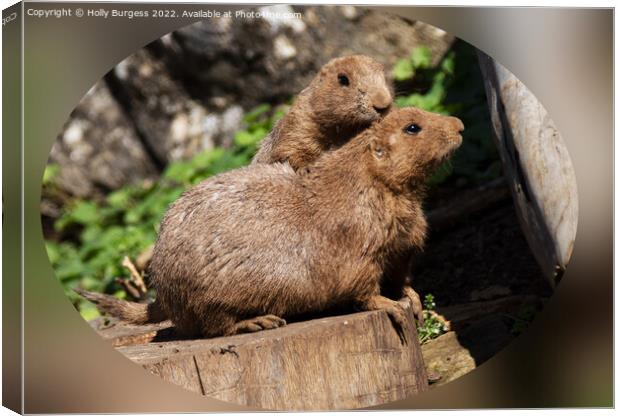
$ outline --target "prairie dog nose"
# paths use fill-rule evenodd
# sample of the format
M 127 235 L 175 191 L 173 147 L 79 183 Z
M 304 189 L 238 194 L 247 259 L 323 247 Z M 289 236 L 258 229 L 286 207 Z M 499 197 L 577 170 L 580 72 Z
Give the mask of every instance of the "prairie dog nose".
M 390 108 L 392 102 L 392 98 L 390 93 L 386 90 L 378 90 L 373 92 L 370 96 L 372 105 L 375 110 L 380 113 L 384 112 Z
M 452 126 L 457 132 L 461 133 L 464 129 L 464 125 L 463 123 L 459 118 L 455 117 L 450 117 L 450 121 Z

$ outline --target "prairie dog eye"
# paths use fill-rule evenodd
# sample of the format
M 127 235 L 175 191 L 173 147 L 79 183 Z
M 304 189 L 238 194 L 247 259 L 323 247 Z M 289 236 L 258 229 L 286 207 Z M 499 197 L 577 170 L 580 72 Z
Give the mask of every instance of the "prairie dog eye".
M 349 84 L 349 79 L 347 76 L 347 75 L 340 73 L 342 74 L 338 74 L 338 81 L 340 85 L 344 86 L 348 86 Z
M 405 133 L 409 134 L 414 135 L 420 132 L 422 129 L 420 126 L 414 123 L 412 124 L 410 124 L 404 129 Z

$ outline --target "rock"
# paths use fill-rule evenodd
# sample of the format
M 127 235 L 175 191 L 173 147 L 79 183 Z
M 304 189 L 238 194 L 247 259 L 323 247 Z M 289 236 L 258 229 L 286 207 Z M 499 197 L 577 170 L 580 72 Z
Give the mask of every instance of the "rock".
M 192 95 L 206 104 L 210 109 L 219 110 L 238 103 L 246 110 L 265 102 L 282 102 L 300 91 L 314 74 L 317 64 L 311 50 L 299 48 L 301 44 L 306 45 L 312 41 L 304 25 L 300 33 L 289 24 L 278 23 L 274 20 L 238 18 L 234 19 L 211 19 L 201 21 L 172 33 L 171 43 L 156 45 L 162 53 L 162 58 L 187 86 L 191 86 Z M 303 44 L 298 39 L 304 39 Z
M 210 114 L 205 120 L 204 126 L 203 147 L 207 149 L 208 143 L 214 143 L 220 146 L 228 147 L 232 145 L 235 133 L 239 130 L 243 122 L 244 111 L 242 107 L 238 105 L 232 105 L 226 109 L 222 114 Z
M 130 122 L 110 93 L 104 81 L 99 81 L 83 98 L 73 112 L 54 145 L 51 151 L 49 162 L 61 166 L 54 182 L 59 190 L 72 196 L 87 198 L 101 197 L 108 191 L 142 179 L 156 177 L 157 171 L 144 149 Z
M 332 28 L 333 32 L 329 35 L 338 38 L 344 50 L 350 42 L 348 47 L 352 53 L 362 53 L 372 56 L 390 68 L 400 59 L 410 56 L 412 48 L 419 46 L 425 46 L 430 49 L 432 58 L 431 65 L 437 65 L 441 60 L 454 41 L 454 37 L 446 32 L 440 29 L 420 21 L 410 21 L 404 18 L 384 12 L 361 9 L 362 13 L 359 18 L 351 23 L 347 28 L 350 39 L 337 35 L 338 31 L 336 22 Z
M 237 103 L 248 109 L 264 102 L 279 103 L 289 99 L 303 89 L 323 64 L 333 57 L 349 54 L 366 54 L 385 64 L 390 69 L 398 59 L 409 56 L 414 46 L 427 45 L 432 51 L 433 64 L 437 64 L 455 39 L 443 31 L 421 22 L 413 22 L 398 16 L 374 10 L 350 6 L 296 7 L 279 5 L 259 8 L 262 12 L 301 13 L 302 19 L 214 19 L 204 20 L 176 31 L 153 45 L 161 57 L 186 85 L 193 96 L 202 101 L 211 109 L 221 108 Z
M 106 76 L 113 92 L 132 120 L 154 163 L 162 168 L 172 161 L 186 159 L 203 150 L 211 148 L 217 144 L 221 132 L 208 130 L 214 116 L 201 103 L 191 98 L 182 85 L 172 77 L 165 65 L 145 49 L 141 49 L 126 59 Z M 229 128 L 225 134 L 231 135 L 230 129 L 239 129 L 239 124 Z
M 297 51 L 290 41 L 286 36 L 281 35 L 276 37 L 274 41 L 274 53 L 275 57 L 281 60 L 287 60 L 292 58 L 297 55 Z

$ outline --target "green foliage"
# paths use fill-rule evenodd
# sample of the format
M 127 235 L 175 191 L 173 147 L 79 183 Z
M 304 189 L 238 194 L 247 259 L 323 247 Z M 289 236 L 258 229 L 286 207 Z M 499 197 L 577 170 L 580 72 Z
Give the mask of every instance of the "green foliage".
M 429 48 L 423 46 L 421 47 L 417 47 L 412 50 L 410 57 L 398 60 L 393 69 L 393 76 L 396 81 L 404 81 L 414 77 L 417 70 L 431 67 L 432 54 Z
M 431 50 L 427 47 L 418 47 L 413 49 L 411 55 L 411 61 L 414 68 L 427 68 L 431 66 L 432 55 Z
M 401 81 L 409 79 L 413 77 L 415 73 L 412 63 L 410 59 L 401 59 L 396 62 L 395 66 L 393 69 L 393 76 L 396 81 Z
M 51 184 L 57 176 L 58 173 L 60 168 L 57 164 L 50 164 L 48 165 L 47 165 L 44 171 L 43 178 L 42 182 L 44 186 Z
M 434 312 L 436 306 L 433 294 L 427 294 L 424 299 L 423 303 L 424 309 L 424 323 L 417 328 L 419 341 L 422 344 L 431 340 L 448 331 L 445 323 L 440 320 Z
M 84 318 L 92 319 L 99 315 L 95 307 L 75 294 L 72 289 L 79 286 L 87 290 L 109 293 L 122 298 L 125 294 L 113 279 L 126 274 L 121 264 L 124 256 L 136 257 L 154 243 L 160 222 L 169 204 L 178 198 L 184 190 L 210 176 L 248 164 L 261 141 L 287 110 L 284 106 L 273 109 L 268 105 L 262 105 L 247 113 L 244 119 L 247 128 L 236 133 L 231 149 L 215 148 L 198 154 L 190 160 L 171 163 L 164 171 L 159 181 L 130 185 L 110 193 L 102 203 L 77 199 L 69 204 L 61 217 L 55 221 L 54 228 L 63 237 L 60 242 L 49 240 L 45 243 L 48 255 L 57 277 L 62 283 L 68 296 L 79 309 Z M 44 176 L 44 187 L 53 187 L 53 180 L 58 172 L 58 165 L 49 165 Z
M 455 45 L 443 58 L 440 64 L 435 67 L 431 67 L 431 54 L 428 48 L 421 47 L 413 49 L 410 57 L 398 61 L 394 69 L 397 91 L 412 89 L 417 92 L 398 96 L 394 102 L 400 107 L 414 106 L 432 112 L 459 117 L 464 122 L 463 143 L 451 160 L 440 167 L 427 183 L 432 186 L 437 185 L 453 180 L 462 186 L 468 184 L 476 184 L 493 179 L 501 175 L 501 167 L 496 148 L 493 143 L 483 82 L 478 67 L 476 53 L 473 47 L 461 41 L 457 41 Z

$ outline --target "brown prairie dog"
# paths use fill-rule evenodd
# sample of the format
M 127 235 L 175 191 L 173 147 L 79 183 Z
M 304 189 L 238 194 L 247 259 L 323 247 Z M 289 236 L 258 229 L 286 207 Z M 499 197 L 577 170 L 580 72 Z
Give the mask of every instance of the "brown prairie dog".
M 393 98 L 391 85 L 386 79 L 384 66 L 370 57 L 360 55 L 353 55 L 333 59 L 323 66 L 319 73 L 297 97 L 290 110 L 263 141 L 260 148 L 254 158 L 252 163 L 288 162 L 295 171 L 312 163 L 324 152 L 340 146 L 388 112 L 391 106 Z
M 284 319 L 307 313 L 319 312 L 336 305 L 352 305 L 364 310 L 384 309 L 399 326 L 404 323 L 405 313 L 397 302 L 380 295 L 380 282 L 386 263 L 391 256 L 422 245 L 425 237 L 426 224 L 422 210 L 420 185 L 430 170 L 447 157 L 460 145 L 463 125 L 459 119 L 428 113 L 414 107 L 394 111 L 341 147 L 322 156 L 305 175 L 299 175 L 287 164 L 258 164 L 215 176 L 188 190 L 169 209 L 162 223 L 150 266 L 151 283 L 157 293 L 157 301 L 149 306 L 109 299 L 104 295 L 86 296 L 114 315 L 138 324 L 169 317 L 183 335 L 208 337 L 273 328 L 286 324 Z

